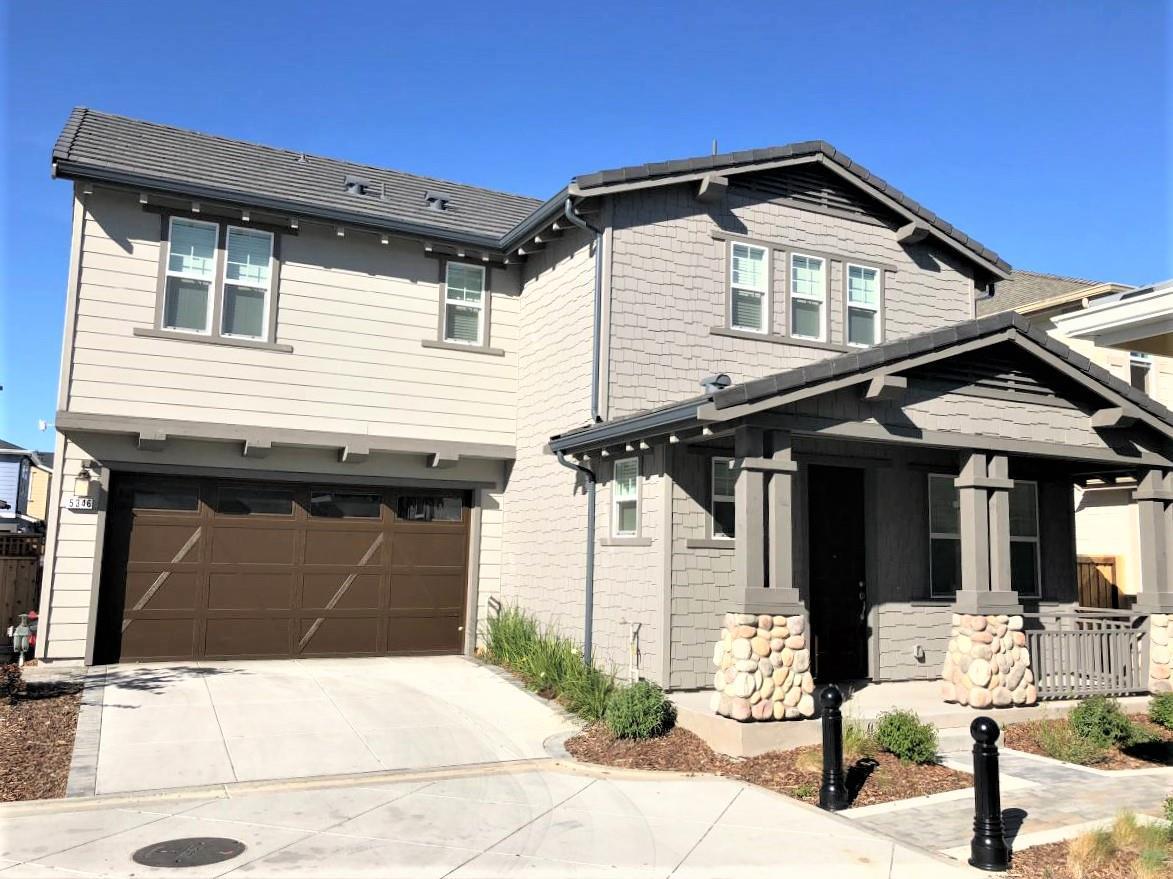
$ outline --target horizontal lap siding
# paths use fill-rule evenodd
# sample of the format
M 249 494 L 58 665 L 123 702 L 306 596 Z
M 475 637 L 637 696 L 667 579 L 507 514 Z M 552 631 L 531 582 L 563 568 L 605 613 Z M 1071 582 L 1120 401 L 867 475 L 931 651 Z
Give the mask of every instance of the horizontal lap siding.
M 489 345 L 505 349 L 505 357 L 426 348 L 420 342 L 436 339 L 440 291 L 439 266 L 418 244 L 396 241 L 384 247 L 373 237 L 355 233 L 341 239 L 328 230 L 304 224 L 299 234 L 282 236 L 277 341 L 294 346 L 293 354 L 133 336 L 134 327 L 153 327 L 159 254 L 159 216 L 142 211 L 135 198 L 102 192 L 89 196 L 81 256 L 80 289 L 69 407 L 72 411 L 286 428 L 461 441 L 474 434 L 479 442 L 514 444 L 519 301 L 517 270 L 491 270 L 492 303 Z
M 97 551 L 97 513 L 60 509 L 52 546 L 46 547 L 46 555 L 54 554 L 50 590 L 48 581 L 43 588 L 49 590 L 48 618 L 42 621 L 41 637 L 46 641 L 48 659 L 66 659 L 75 660 L 84 658 L 91 603 L 95 594 L 94 558 Z M 59 507 L 63 488 L 72 495 L 74 484 L 73 477 L 93 455 L 73 442 L 65 439 L 62 450 L 61 442 L 56 453 L 63 460 L 55 472 L 60 477 L 52 481 L 49 505 Z M 95 498 L 98 493 L 96 486 L 89 489 Z

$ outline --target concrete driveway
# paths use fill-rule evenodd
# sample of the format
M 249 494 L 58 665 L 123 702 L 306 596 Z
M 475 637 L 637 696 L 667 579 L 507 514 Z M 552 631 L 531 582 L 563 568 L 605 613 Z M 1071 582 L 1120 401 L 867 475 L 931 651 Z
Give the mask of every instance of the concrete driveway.
M 844 879 L 934 879 L 975 874 L 795 800 L 731 780 L 564 767 L 550 762 L 549 769 L 518 771 L 509 766 L 379 777 L 241 785 L 160 795 L 0 805 L 0 877 L 163 876 L 219 877 L 453 877 L 686 877 L 824 875 Z M 130 859 L 135 850 L 161 841 L 199 836 L 225 837 L 245 843 L 245 851 L 230 861 L 179 870 L 141 867 Z
M 100 703 L 91 689 L 81 720 L 70 794 L 103 794 L 245 781 L 491 763 L 544 756 L 543 740 L 574 725 L 565 716 L 484 666 L 461 657 L 388 658 L 123 665 L 92 671 L 90 681 L 106 676 Z

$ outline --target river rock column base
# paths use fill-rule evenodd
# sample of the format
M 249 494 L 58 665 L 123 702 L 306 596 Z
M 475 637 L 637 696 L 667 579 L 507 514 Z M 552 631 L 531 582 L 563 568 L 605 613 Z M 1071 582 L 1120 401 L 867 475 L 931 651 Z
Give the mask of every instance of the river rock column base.
M 1149 689 L 1152 694 L 1173 692 L 1173 614 L 1155 613 L 1149 617 L 1150 658 L 1149 677 Z
M 715 644 L 713 661 L 716 668 L 711 706 L 714 713 L 740 721 L 798 720 L 812 717 L 815 711 L 809 649 L 807 645 L 807 622 L 805 616 L 780 616 L 726 613 L 720 640 Z
M 953 614 L 950 643 L 942 672 L 942 696 L 946 702 L 953 702 L 979 709 L 1034 705 L 1038 698 L 1022 616 Z

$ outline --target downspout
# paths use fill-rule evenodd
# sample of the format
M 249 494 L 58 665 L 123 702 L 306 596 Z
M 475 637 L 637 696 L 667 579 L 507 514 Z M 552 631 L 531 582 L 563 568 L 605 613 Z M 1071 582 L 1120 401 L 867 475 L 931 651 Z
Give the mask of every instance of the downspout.
M 592 226 L 575 211 L 573 198 L 567 197 L 564 206 L 564 216 L 571 223 L 593 236 L 595 240 L 594 297 L 590 406 L 590 424 L 596 424 L 600 422 L 599 401 L 599 368 L 601 352 L 602 266 L 603 232 Z M 561 451 L 556 456 L 562 465 L 582 473 L 586 476 L 586 490 L 588 506 L 584 595 L 584 632 L 583 657 L 589 664 L 592 654 L 595 550 L 596 474 L 588 468 L 567 461 Z

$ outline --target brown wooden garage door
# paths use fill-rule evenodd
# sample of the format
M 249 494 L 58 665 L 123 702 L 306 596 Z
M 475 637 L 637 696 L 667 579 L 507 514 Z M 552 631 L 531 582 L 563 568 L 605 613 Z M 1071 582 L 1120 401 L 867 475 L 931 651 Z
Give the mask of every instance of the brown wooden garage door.
M 464 492 L 202 479 L 114 474 L 107 522 L 97 646 L 99 661 L 443 653 L 462 649 L 468 549 L 468 506 Z

